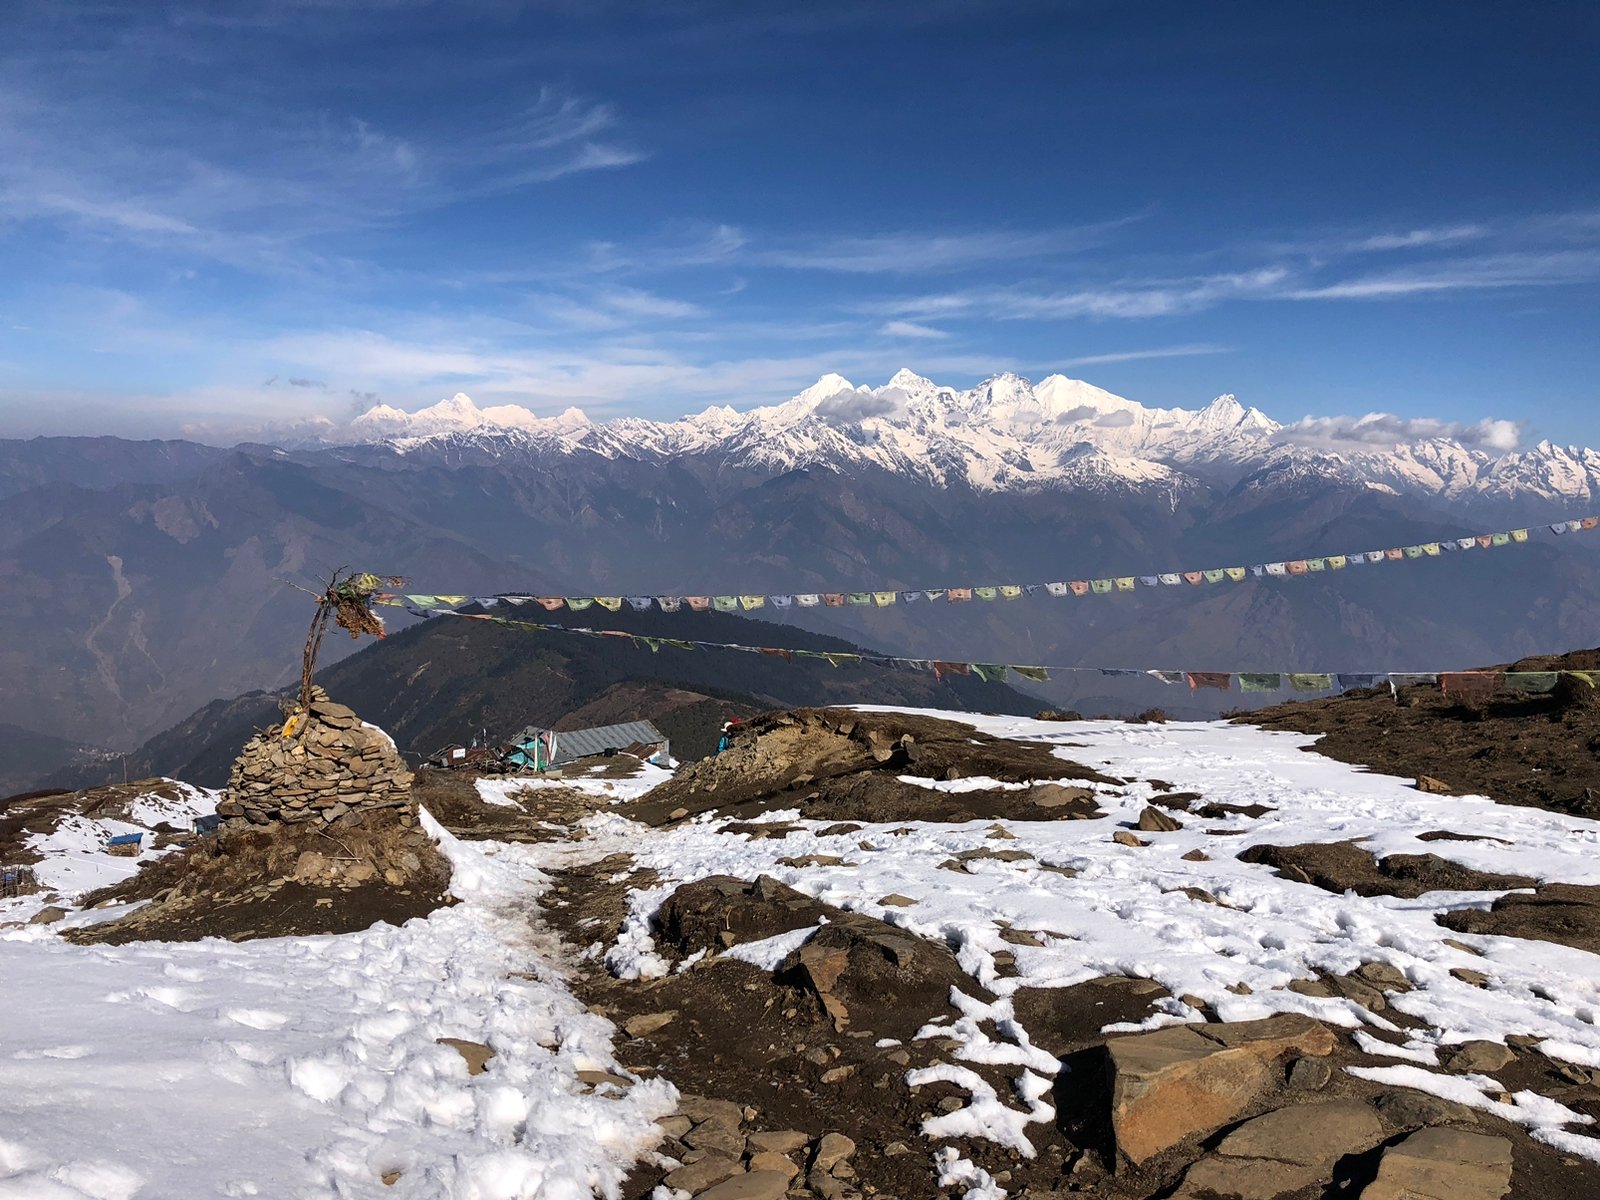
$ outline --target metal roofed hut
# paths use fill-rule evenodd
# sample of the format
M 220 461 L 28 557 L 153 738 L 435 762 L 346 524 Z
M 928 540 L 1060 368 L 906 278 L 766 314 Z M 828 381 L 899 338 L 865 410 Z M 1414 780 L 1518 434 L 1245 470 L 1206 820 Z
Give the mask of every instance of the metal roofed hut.
M 539 771 L 562 767 L 581 759 L 623 752 L 633 753 L 643 760 L 664 761 L 670 754 L 670 740 L 648 720 L 568 731 L 552 731 L 529 726 L 508 743 L 504 758 L 507 763 L 517 768 Z

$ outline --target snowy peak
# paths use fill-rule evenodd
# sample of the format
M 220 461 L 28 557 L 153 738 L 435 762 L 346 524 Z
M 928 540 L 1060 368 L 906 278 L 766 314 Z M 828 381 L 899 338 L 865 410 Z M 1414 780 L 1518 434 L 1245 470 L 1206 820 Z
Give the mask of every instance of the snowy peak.
M 988 492 L 1112 486 L 1172 490 L 1317 479 L 1414 495 L 1586 503 L 1600 495 L 1600 452 L 1543 441 L 1528 450 L 1492 454 L 1483 439 L 1474 445 L 1440 436 L 1386 446 L 1377 439 L 1382 413 L 1345 426 L 1344 440 L 1329 443 L 1298 427 L 1286 427 L 1227 392 L 1194 409 L 1150 407 L 1074 378 L 1052 373 L 1035 384 L 1012 372 L 999 373 L 964 391 L 944 385 L 903 367 L 879 387 L 861 386 L 832 371 L 783 403 L 741 411 L 723 405 L 671 423 L 630 417 L 595 424 L 576 407 L 546 418 L 514 403 L 480 408 L 466 394 L 457 394 L 413 413 L 377 404 L 350 423 L 345 440 L 395 443 L 410 452 L 436 438 L 473 446 L 476 454 L 515 453 L 661 461 L 714 454 L 730 466 L 769 474 L 815 466 L 846 472 L 877 469 L 943 487 L 958 483 Z

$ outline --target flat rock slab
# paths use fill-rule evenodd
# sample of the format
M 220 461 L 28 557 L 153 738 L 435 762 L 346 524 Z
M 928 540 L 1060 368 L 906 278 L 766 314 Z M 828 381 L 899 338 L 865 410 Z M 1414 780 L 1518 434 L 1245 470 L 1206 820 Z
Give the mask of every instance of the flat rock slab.
M 698 1200 L 783 1200 L 793 1176 L 777 1170 L 757 1170 L 733 1176 L 698 1194 Z
M 1241 1200 L 1268 1200 L 1330 1179 L 1337 1161 L 1347 1155 L 1364 1152 L 1381 1142 L 1386 1134 L 1382 1123 L 1370 1105 L 1357 1101 L 1334 1101 L 1326 1103 L 1297 1105 L 1271 1112 L 1246 1122 L 1225 1137 L 1212 1154 L 1192 1165 L 1172 1200 L 1198 1200 L 1215 1196 L 1236 1196 Z
M 1209 1133 L 1240 1117 L 1260 1093 L 1280 1077 L 1279 1061 L 1289 1056 L 1327 1056 L 1333 1051 L 1334 1039 L 1330 1029 L 1303 1015 L 1285 1014 L 1259 1021 L 1164 1028 L 1150 1033 L 1116 1038 L 1106 1044 L 1112 1072 L 1112 1124 L 1119 1152 L 1137 1164 L 1190 1137 Z
M 1360 1193 L 1360 1200 L 1502 1200 L 1510 1190 L 1512 1166 L 1512 1146 L 1507 1138 L 1447 1128 L 1425 1128 L 1384 1151 L 1375 1180 Z

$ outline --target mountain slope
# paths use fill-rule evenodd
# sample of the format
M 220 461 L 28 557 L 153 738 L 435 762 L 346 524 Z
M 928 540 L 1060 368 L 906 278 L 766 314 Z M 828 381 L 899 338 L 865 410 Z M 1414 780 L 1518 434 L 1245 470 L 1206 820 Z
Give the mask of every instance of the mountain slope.
M 656 719 L 673 740 L 677 757 L 707 753 L 723 719 L 767 708 L 836 703 L 886 703 L 992 712 L 1031 713 L 1040 701 L 1009 687 L 961 677 L 937 681 L 931 674 L 803 660 L 790 663 L 740 652 L 684 651 L 666 646 L 654 654 L 620 640 L 529 633 L 460 618 L 436 618 L 399 633 L 319 672 L 318 681 L 335 697 L 389 732 L 414 760 L 449 742 L 465 742 L 483 733 L 491 743 L 506 739 L 529 724 L 562 728 L 643 718 Z M 212 787 L 225 782 L 230 763 L 253 731 L 279 719 L 279 696 L 255 691 L 235 699 L 208 704 L 115 763 L 115 775 L 169 775 Z M 727 642 L 749 636 L 749 623 L 725 614 L 602 613 L 604 627 L 652 635 Z M 838 639 L 790 629 L 784 644 L 796 648 L 848 652 L 856 648 Z M 107 767 L 64 770 L 46 781 L 49 787 L 84 787 L 105 781 Z

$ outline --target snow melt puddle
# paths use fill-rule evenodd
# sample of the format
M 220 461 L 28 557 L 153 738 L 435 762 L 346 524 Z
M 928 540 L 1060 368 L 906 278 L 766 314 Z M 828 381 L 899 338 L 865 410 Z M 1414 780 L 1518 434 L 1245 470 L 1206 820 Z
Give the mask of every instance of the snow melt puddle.
M 1373 1041 L 1374 1052 L 1405 1059 L 1407 1086 L 1455 1091 L 1461 1077 L 1427 1072 L 1441 1046 L 1523 1032 L 1543 1039 L 1540 1051 L 1589 1066 L 1600 1061 L 1600 973 L 1591 954 L 1541 941 L 1453 934 L 1433 921 L 1441 911 L 1490 903 L 1495 893 L 1435 892 L 1416 900 L 1332 894 L 1235 858 L 1249 846 L 1358 839 L 1375 854 L 1434 853 L 1473 868 L 1576 883 L 1600 883 L 1600 824 L 1471 797 L 1429 796 L 1398 780 L 1303 751 L 1315 738 L 1218 723 L 1134 725 L 1108 721 L 1061 723 L 927 711 L 923 715 L 964 722 L 992 735 L 1056 745 L 1058 755 L 1130 782 L 1096 789 L 1104 818 L 1041 822 L 993 822 L 868 824 L 848 835 L 820 836 L 826 822 L 795 821 L 804 828 L 779 840 L 727 836 L 712 818 L 654 831 L 602 812 L 587 821 L 588 854 L 626 853 L 661 876 L 658 885 L 631 893 L 624 930 L 606 958 L 620 976 L 651 977 L 666 972 L 650 934 L 650 917 L 678 884 L 718 873 L 749 879 L 765 873 L 826 903 L 872 915 L 954 949 L 963 968 L 1001 998 L 990 1016 L 1005 1042 L 985 1036 L 966 996 L 953 997 L 965 1015 L 939 1033 L 960 1040 L 956 1059 L 1017 1065 L 1018 1105 L 1009 1104 L 955 1067 L 973 1102 L 927 1131 L 934 1136 L 982 1136 L 1018 1149 L 1024 1125 L 1047 1118 L 1037 1080 L 1053 1071 L 1003 1006 L 1019 987 L 1065 987 L 1107 974 L 1149 978 L 1172 993 L 1137 1029 L 1196 1020 L 1200 1014 L 1177 997 L 1196 996 L 1229 1022 L 1299 1011 L 1341 1028 L 1399 1032 L 1394 1023 L 1348 999 L 1305 996 L 1285 989 L 1289 982 L 1381 961 L 1401 971 L 1414 990 L 1387 995 L 1391 1008 L 1428 1023 L 1402 1046 Z M 1218 803 L 1272 808 L 1258 819 L 1177 814 L 1179 831 L 1144 834 L 1144 848 L 1114 844 L 1110 834 L 1133 823 L 1156 794 L 1151 777 Z M 1571 1153 L 1600 1160 L 1600 1140 L 1566 1131 L 1575 1114 L 1527 1099 L 1493 1107 Z M 942 867 L 956 853 L 983 848 L 1025 851 L 1027 859 L 968 858 L 959 872 Z M 777 861 L 816 853 L 844 858 L 843 866 L 795 867 Z M 1501 840 L 1421 842 L 1415 835 L 1435 829 Z M 1035 933 L 1038 947 L 1001 939 L 1005 927 Z M 1449 974 L 1461 966 L 1489 977 L 1482 989 Z M 783 947 L 764 943 L 745 952 L 763 964 Z M 1015 974 L 1002 974 L 994 957 L 1009 953 Z M 996 781 L 960 780 L 938 787 L 994 786 Z M 880 903 L 892 892 L 914 901 L 909 907 Z M 1446 944 L 1446 937 L 1481 951 L 1481 957 Z M 771 813 L 760 820 L 795 820 L 796 813 Z
M 7 1200 L 115 1200 L 137 1196 L 305 1196 L 509 1199 L 534 1195 L 562 1200 L 615 1193 L 633 1160 L 660 1137 L 653 1121 L 676 1108 L 676 1091 L 656 1079 L 602 1096 L 588 1091 L 576 1072 L 595 1069 L 622 1073 L 610 1052 L 614 1029 L 572 997 L 551 964 L 556 940 L 532 927 L 536 898 L 548 883 L 519 848 L 459 843 L 424 815 L 425 825 L 452 861 L 457 905 L 405 924 L 335 937 L 77 948 L 37 926 L 0 939 L 0 977 L 6 981 L 6 1020 L 0 1031 L 0 1198 Z M 439 1037 L 484 1042 L 496 1052 L 486 1073 L 469 1078 L 462 1057 Z

